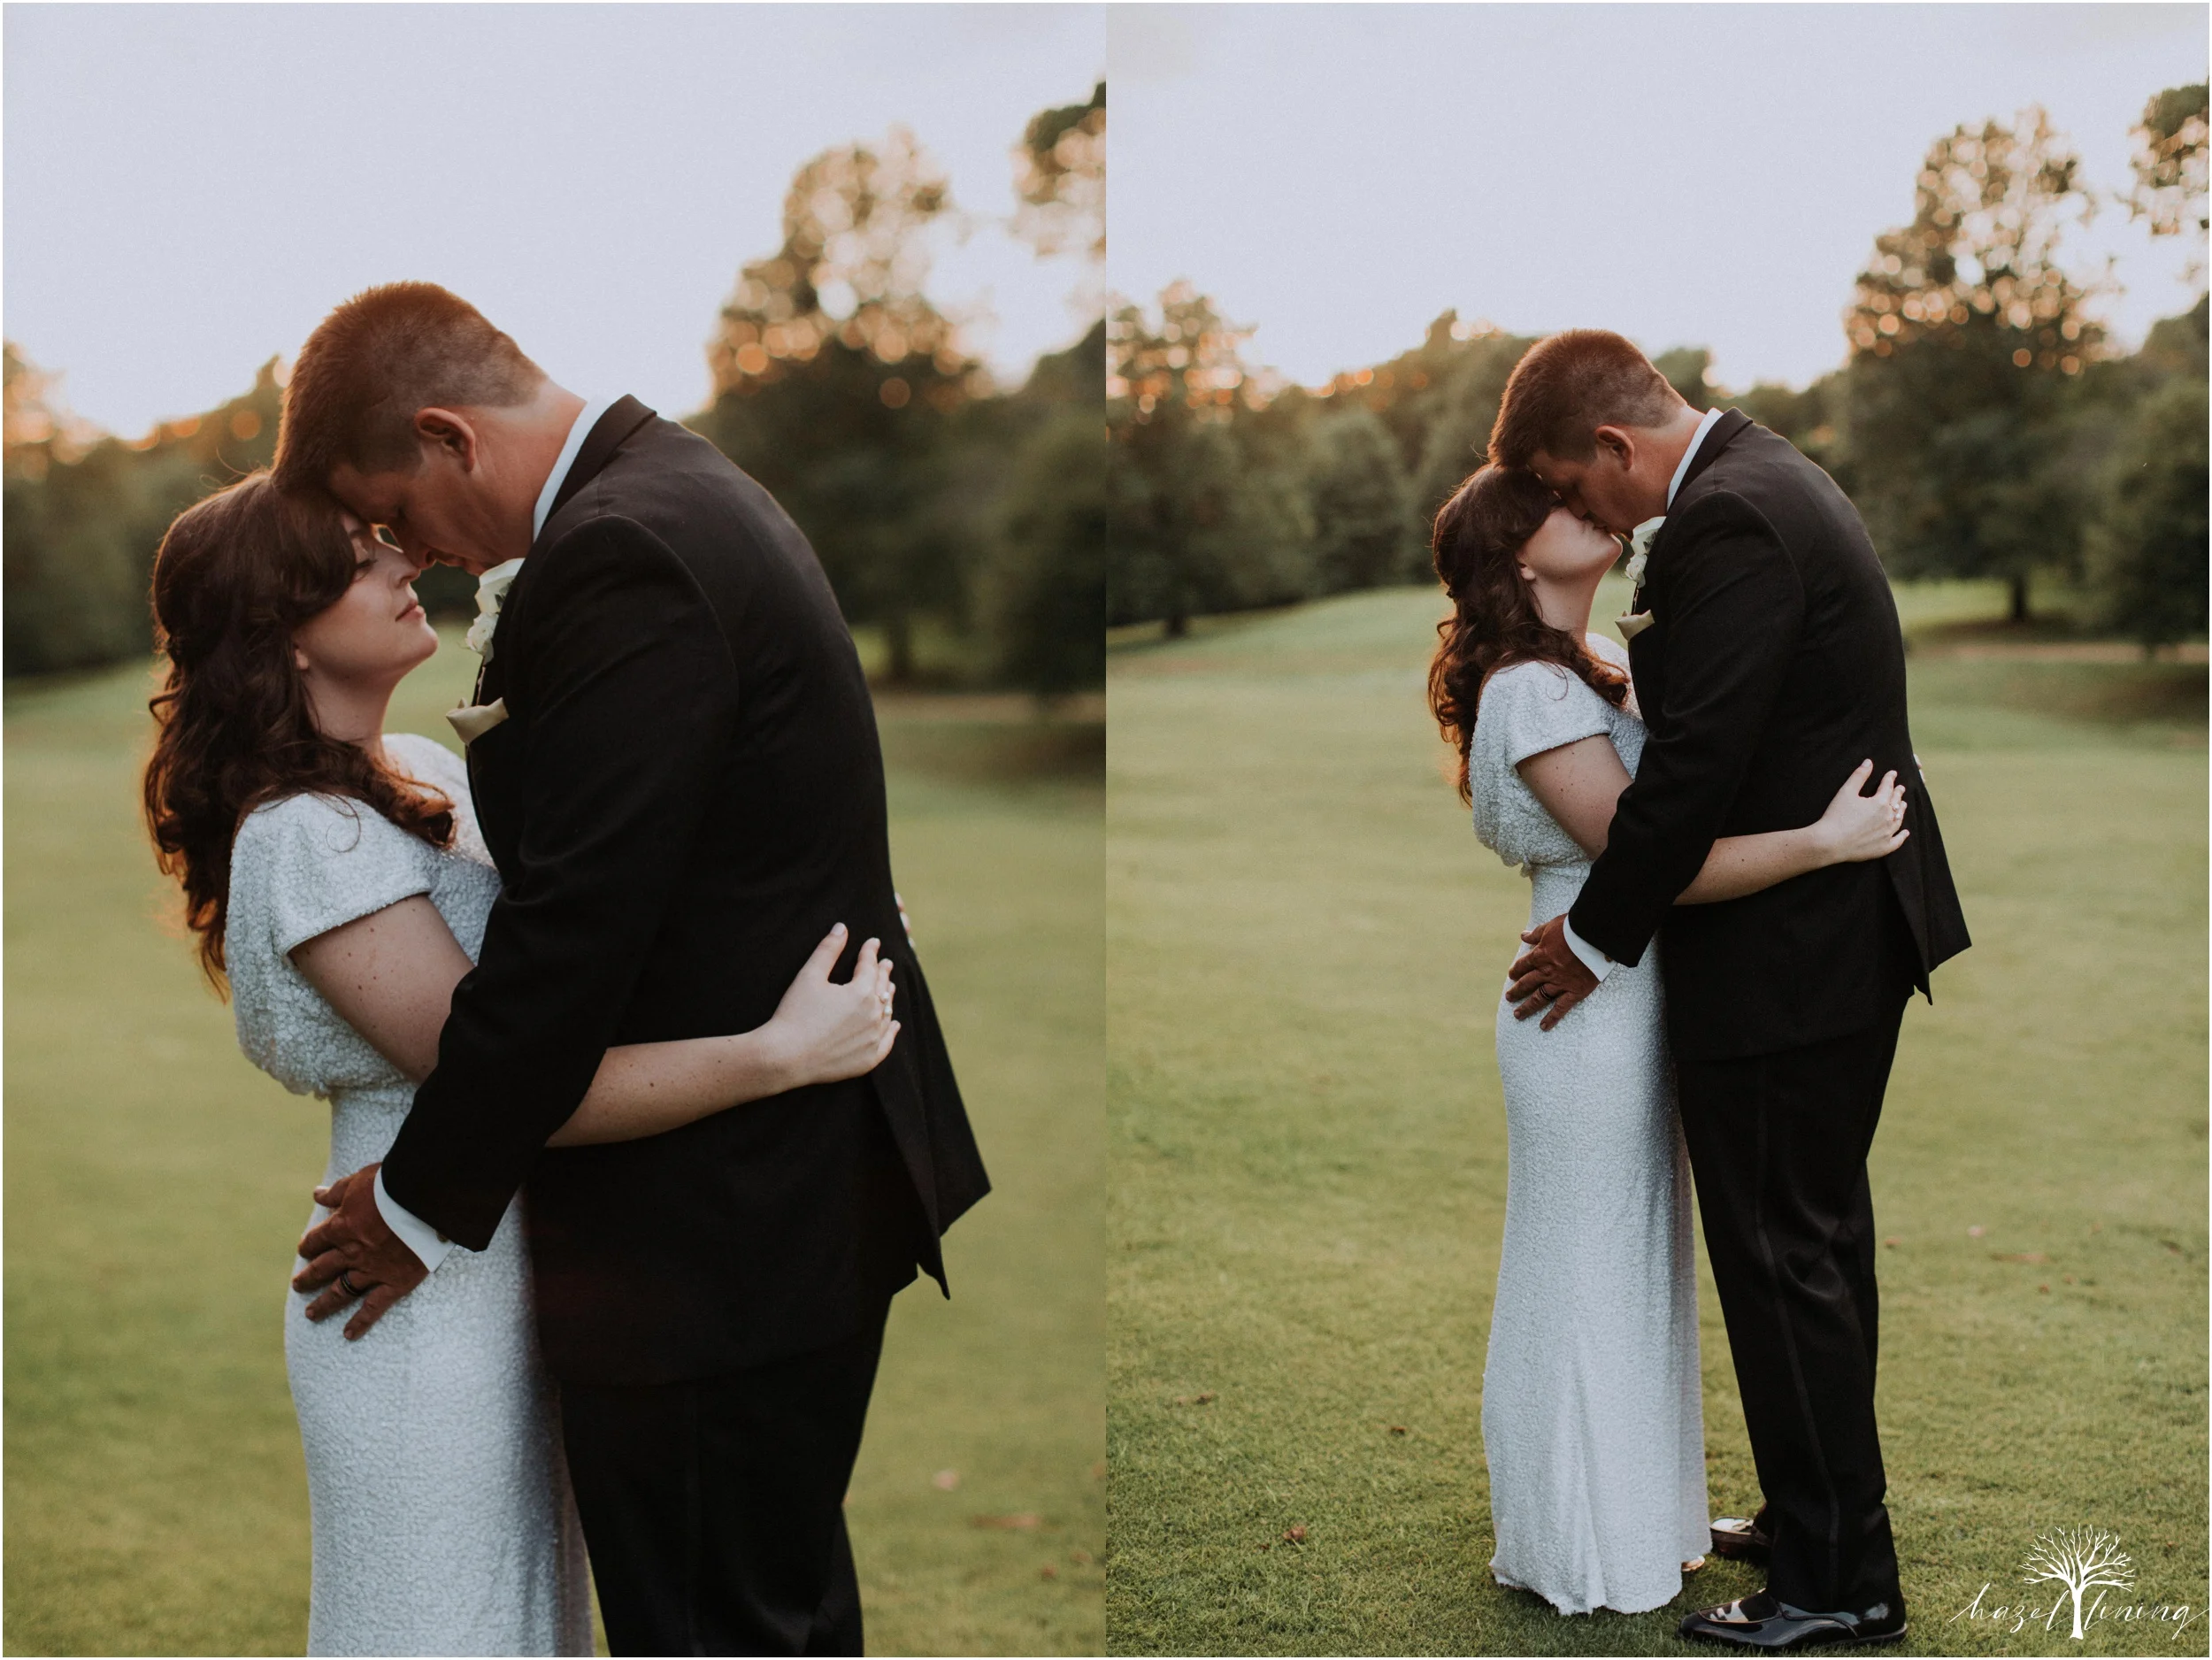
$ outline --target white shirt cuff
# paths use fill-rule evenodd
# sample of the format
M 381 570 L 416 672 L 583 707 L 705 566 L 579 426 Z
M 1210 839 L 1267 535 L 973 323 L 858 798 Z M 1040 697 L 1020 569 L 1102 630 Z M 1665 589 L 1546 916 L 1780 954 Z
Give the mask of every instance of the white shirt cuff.
M 1602 952 L 1579 937 L 1571 926 L 1571 923 L 1562 917 L 1563 936 L 1568 946 L 1596 979 L 1601 981 L 1613 965 L 1612 960 Z
M 442 1239 L 435 1229 L 403 1207 L 388 1194 L 380 1167 L 373 1185 L 375 1201 L 385 1223 L 423 1263 L 427 1272 L 435 1272 L 453 1248 L 450 1241 Z

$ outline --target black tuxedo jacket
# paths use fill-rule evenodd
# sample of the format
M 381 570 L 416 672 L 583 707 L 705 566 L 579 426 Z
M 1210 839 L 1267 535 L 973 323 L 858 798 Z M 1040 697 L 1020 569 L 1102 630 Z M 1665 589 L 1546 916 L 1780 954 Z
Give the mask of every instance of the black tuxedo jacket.
M 1830 477 L 1780 437 L 1731 410 L 1708 433 L 1650 549 L 1634 606 L 1653 619 L 1629 643 L 1634 681 L 1648 735 L 1636 778 L 1621 797 L 1608 840 L 1568 918 L 1578 934 L 1617 960 L 1634 964 L 1655 934 L 1662 939 L 1670 1035 L 1678 1056 L 1715 1059 L 1772 1052 L 1845 1034 L 1890 1013 L 1904 978 L 1925 993 L 1930 969 L 1970 944 L 1930 796 L 1908 730 L 1902 642 L 1891 589 L 1856 511 Z M 1730 903 L 1675 907 L 1717 838 L 1801 826 L 1816 821 L 1853 767 L 1870 757 L 1875 778 L 1893 768 L 1908 787 L 1907 843 L 1886 860 L 1828 866 Z
M 626 397 L 594 425 L 503 607 L 476 701 L 504 700 L 509 718 L 468 746 L 476 813 L 503 879 L 476 968 L 457 987 L 438 1056 L 383 1166 L 389 1193 L 462 1245 L 483 1249 L 524 1178 L 542 1346 L 554 1375 L 611 1385 L 708 1377 L 848 1337 L 920 1264 L 944 1284 L 939 1235 L 988 1188 L 920 967 L 903 937 L 892 887 L 881 758 L 868 687 L 832 591 L 804 536 L 767 493 L 704 441 Z M 803 960 L 836 921 L 852 930 L 839 978 L 872 934 L 894 964 L 901 1034 L 891 1057 L 866 1078 L 795 1090 L 642 1141 L 558 1149 L 542 1145 L 579 1104 L 607 1047 L 745 1031 L 765 1022 Z

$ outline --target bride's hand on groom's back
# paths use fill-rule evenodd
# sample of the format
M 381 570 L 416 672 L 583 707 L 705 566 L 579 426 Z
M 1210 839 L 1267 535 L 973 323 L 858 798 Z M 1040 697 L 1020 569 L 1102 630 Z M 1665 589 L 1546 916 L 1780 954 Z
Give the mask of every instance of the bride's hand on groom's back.
M 767 1032 L 788 1057 L 793 1087 L 865 1075 L 889 1055 L 901 1026 L 891 1015 L 894 995 L 891 964 L 879 958 L 879 941 L 871 938 L 861 946 L 850 980 L 841 984 L 829 979 L 847 938 L 841 924 L 822 941 L 782 997 Z
M 1893 770 L 1885 774 L 1878 787 L 1870 795 L 1861 794 L 1873 764 L 1868 759 L 1855 768 L 1811 830 L 1830 863 L 1862 862 L 1886 857 L 1903 845 L 1910 833 L 1902 827 L 1906 791 Z

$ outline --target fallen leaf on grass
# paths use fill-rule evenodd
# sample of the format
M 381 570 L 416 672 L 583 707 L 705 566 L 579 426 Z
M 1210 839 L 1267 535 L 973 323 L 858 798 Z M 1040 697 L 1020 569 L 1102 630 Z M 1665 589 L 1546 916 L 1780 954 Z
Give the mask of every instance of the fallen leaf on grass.
M 1070 1553 L 1070 1559 L 1072 1564 L 1079 1565 L 1088 1565 L 1094 1559 L 1088 1552 L 1081 1549 L 1077 1549 Z
M 972 1518 L 972 1526 L 982 1529 L 1007 1531 L 1027 1531 L 1036 1529 L 1041 1526 L 1041 1517 L 1035 1513 L 1016 1513 L 998 1516 L 977 1516 Z
M 956 1470 L 948 1469 L 936 1472 L 932 1479 L 933 1486 L 940 1490 L 951 1491 L 957 1488 L 960 1478 Z
M 2039 1252 L 2018 1252 L 2015 1253 L 1993 1253 L 1993 1260 L 2029 1264 L 2041 1264 L 2048 1261 L 2047 1254 Z
M 2177 1256 L 2182 1256 L 2185 1254 L 2182 1247 L 2174 1241 L 2161 1239 L 2160 1243 L 2170 1252 Z
M 1306 1541 L 1307 1530 L 1302 1525 L 1296 1525 L 1286 1531 L 1282 1537 L 1286 1542 L 1301 1545 Z
M 1402 1437 L 1408 1433 L 1407 1426 L 1394 1425 L 1388 1427 L 1388 1433 L 1394 1437 Z
M 1271 1549 L 1271 1541 L 1270 1542 L 1262 1542 L 1257 1546 L 1257 1549 L 1263 1552 Z
M 1094 1479 L 1104 1479 L 1108 1473 L 1109 1468 L 1107 1461 L 1102 1460 L 1095 1463 L 1091 1468 L 1091 1475 Z
M 1884 1239 L 1883 1243 L 1885 1247 L 1893 1249 L 1898 1247 L 1901 1243 L 1901 1239 L 1897 1236 L 1888 1236 Z
M 2038 1287 L 2039 1293 L 2045 1294 L 2048 1294 L 2050 1290 L 2050 1287 L 2047 1284 L 2042 1284 Z
M 1210 1404 L 1217 1397 L 1217 1394 L 1213 1392 L 1205 1392 L 1194 1396 L 1194 1403 L 1201 1405 Z
M 1040 1571 L 1040 1578 L 1046 1580 L 1055 1580 L 1057 1577 L 1057 1572 L 1056 1566 L 1049 1564 L 1046 1564 Z

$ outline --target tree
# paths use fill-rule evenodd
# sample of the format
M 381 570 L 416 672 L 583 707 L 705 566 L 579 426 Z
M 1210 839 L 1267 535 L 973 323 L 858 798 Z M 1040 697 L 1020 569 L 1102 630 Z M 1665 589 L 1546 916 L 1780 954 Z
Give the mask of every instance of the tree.
M 2039 565 L 2071 564 L 2078 550 L 2082 480 L 2063 465 L 2070 385 L 2102 341 L 2088 307 L 2093 296 L 2057 261 L 2063 224 L 2093 211 L 2093 201 L 2077 183 L 2078 161 L 2039 110 L 2030 108 L 2009 127 L 1995 121 L 1959 128 L 1931 147 L 1916 181 L 1913 221 L 1879 236 L 1845 319 L 1849 340 L 1847 446 L 1862 511 L 1896 573 L 2004 577 L 2010 586 L 2013 619 L 2027 619 L 2029 576 Z
M 1651 359 L 1654 367 L 1685 401 L 1701 412 L 1712 407 L 1718 395 L 1707 378 L 1712 357 L 1708 349 L 1678 346 Z
M 979 611 L 993 642 L 995 670 L 1002 679 L 1047 698 L 1101 683 L 1104 671 L 1104 599 L 1108 518 L 1106 467 L 1102 438 L 1105 333 L 1102 320 L 1070 350 L 1042 358 L 1021 393 L 1007 402 L 1020 409 L 1019 434 L 993 526 L 993 556 L 980 576 Z M 989 454 L 999 460 L 1005 450 L 995 442 Z
M 1409 509 L 1409 487 L 1397 445 L 1378 416 L 1356 405 L 1330 414 L 1316 423 L 1310 496 L 1314 525 L 1314 561 L 1317 591 L 1324 593 L 1371 588 L 1404 580 L 1418 570 L 1418 549 Z
M 1163 618 L 1171 634 L 1183 633 L 1190 615 L 1294 600 L 1310 589 L 1312 522 L 1301 472 L 1267 452 L 1271 446 L 1298 442 L 1296 429 L 1277 422 L 1257 429 L 1248 447 L 1233 424 L 1239 411 L 1252 411 L 1263 399 L 1239 353 L 1250 331 L 1228 323 L 1187 282 L 1164 291 L 1156 325 L 1137 306 L 1124 304 L 1109 319 L 1107 398 L 1109 447 L 1109 619 L 1115 623 Z
M 955 418 L 969 401 L 989 391 L 987 375 L 960 344 L 956 327 L 922 291 L 929 264 L 925 232 L 951 207 L 948 181 L 907 133 L 895 128 L 883 146 L 851 145 L 826 150 L 800 168 L 785 199 L 782 243 L 776 254 L 745 265 L 708 350 L 716 397 L 690 424 L 762 482 L 809 534 L 849 619 L 884 626 L 894 680 L 913 674 L 913 620 L 925 611 L 956 615 L 964 608 L 962 527 L 943 497 Z
M 2208 625 L 2208 491 L 2212 489 L 2212 467 L 2208 458 L 2207 304 L 2202 297 L 2185 317 L 2162 320 L 2136 357 L 2114 367 L 2130 370 L 2108 403 L 2119 439 L 2101 461 L 2101 500 L 2087 537 L 2087 565 L 2108 623 L 2151 647 L 2204 633 Z
M 2125 1588 L 2134 1581 L 2130 1556 L 2119 1549 L 2118 1537 L 2106 1530 L 2086 1527 L 2055 1529 L 2037 1541 L 2027 1560 L 2024 1579 L 2029 1584 L 2055 1581 L 2063 1584 L 2071 1597 L 2073 1616 L 2072 1638 L 2079 1641 L 2084 1636 L 2082 1598 L 2085 1591 L 2093 1587 Z
M 1046 110 L 1032 119 L 1015 153 L 1017 167 L 1015 231 L 1042 257 L 1079 247 L 1094 263 L 1104 260 L 1106 243 L 1106 87 L 1098 82 L 1088 103 Z
M 1424 530 L 1459 483 L 1486 459 L 1486 447 L 1511 371 L 1533 341 L 1480 325 L 1463 325 L 1448 311 L 1430 327 L 1428 346 L 1434 357 L 1429 382 L 1437 388 L 1423 437 L 1415 491 L 1415 516 Z
M 165 423 L 131 443 L 99 433 L 54 403 L 50 381 L 11 346 L 5 353 L 5 414 L 4 665 L 10 675 L 97 666 L 143 652 L 152 645 L 148 593 L 153 556 L 171 520 L 183 507 L 271 459 L 281 395 L 275 359 L 263 365 L 250 390 L 208 412 Z
M 2208 172 L 2208 82 L 2164 89 L 2149 101 L 2133 134 L 2138 142 L 2132 162 L 2136 183 L 2126 200 L 2131 217 L 2147 219 L 2153 235 L 2192 234 L 2201 240 L 2212 224 L 2207 214 Z M 2189 271 L 2193 281 L 2201 280 L 2206 266 L 2200 246 Z

